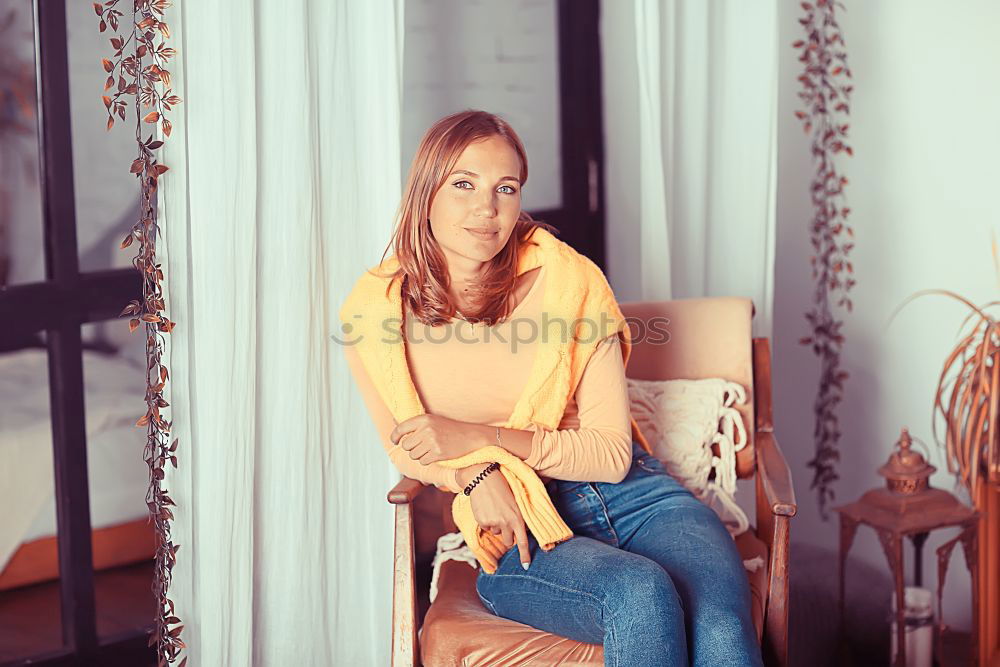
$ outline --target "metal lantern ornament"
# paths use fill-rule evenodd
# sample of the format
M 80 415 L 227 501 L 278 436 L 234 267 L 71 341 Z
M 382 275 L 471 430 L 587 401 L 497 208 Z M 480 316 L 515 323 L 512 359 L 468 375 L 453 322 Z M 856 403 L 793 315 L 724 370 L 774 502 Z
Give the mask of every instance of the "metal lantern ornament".
M 904 495 L 910 495 L 924 491 L 929 488 L 929 477 L 936 471 L 936 467 L 927 463 L 925 457 L 911 448 L 913 441 L 907 429 L 904 427 L 894 450 L 886 463 L 878 469 L 878 473 L 886 479 L 886 486 L 889 491 Z
M 937 549 L 938 563 L 938 601 L 939 617 L 936 652 L 940 650 L 944 625 L 940 618 L 940 602 L 949 559 L 955 545 L 961 543 L 972 580 L 973 616 L 972 645 L 976 647 L 978 618 L 977 512 L 963 504 L 951 493 L 930 486 L 929 479 L 936 469 L 923 455 L 913 449 L 914 440 L 904 427 L 886 463 L 877 470 L 885 480 L 885 487 L 868 490 L 858 501 L 834 508 L 840 516 L 840 616 L 843 629 L 844 601 L 844 567 L 858 524 L 867 524 L 875 530 L 893 575 L 895 587 L 897 647 L 895 665 L 903 667 L 906 663 L 903 538 L 907 537 L 912 541 L 914 550 L 914 585 L 922 586 L 922 548 L 931 530 L 955 526 L 961 529 L 960 534 Z

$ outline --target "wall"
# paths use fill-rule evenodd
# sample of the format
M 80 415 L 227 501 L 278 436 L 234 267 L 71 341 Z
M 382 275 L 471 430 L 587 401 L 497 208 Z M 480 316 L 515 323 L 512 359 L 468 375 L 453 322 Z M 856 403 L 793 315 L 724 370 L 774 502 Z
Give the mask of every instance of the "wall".
M 993 158 L 1000 150 L 1000 88 L 988 84 L 987 63 L 1000 63 L 1000 44 L 993 33 L 1000 22 L 1000 5 L 988 0 L 970 0 L 945 6 L 926 0 L 881 0 L 877 2 L 848 2 L 840 17 L 855 81 L 849 132 L 856 156 L 841 162 L 850 181 L 847 191 L 857 243 L 852 255 L 858 283 L 853 291 L 854 312 L 846 316 L 844 366 L 851 375 L 840 414 L 844 430 L 835 505 L 852 500 L 883 481 L 874 471 L 885 461 L 903 425 L 930 445 L 936 472 L 931 485 L 954 491 L 941 451 L 933 442 L 930 420 L 934 386 L 966 311 L 941 297 L 923 297 L 912 303 L 887 327 L 888 315 L 909 295 L 924 288 L 952 289 L 979 304 L 997 297 L 997 280 L 989 248 L 991 231 L 1000 228 L 1000 212 L 993 188 L 1000 172 Z M 812 397 L 819 371 L 811 350 L 796 343 L 807 331 L 803 314 L 811 303 L 808 186 L 812 170 L 807 139 L 794 116 L 800 62 L 790 44 L 800 37 L 798 3 L 782 3 L 779 16 L 781 41 L 779 120 L 779 192 L 774 343 L 776 428 L 794 473 L 800 508 L 794 526 L 795 539 L 835 547 L 838 540 L 835 520 L 820 522 L 807 462 L 812 456 Z M 971 617 L 968 576 L 959 552 L 954 552 L 947 583 L 944 610 L 946 623 L 968 627 Z M 955 535 L 955 530 L 933 532 L 924 547 L 924 585 L 936 590 L 936 547 Z M 873 532 L 859 528 L 853 551 L 879 567 L 886 562 Z M 909 542 L 904 557 L 913 564 Z
M 998 285 L 989 248 L 991 230 L 999 230 L 1000 212 L 993 189 L 1000 171 L 994 158 L 1000 151 L 1000 88 L 993 84 L 1000 46 L 993 33 L 1000 22 L 1000 4 L 985 0 L 940 5 L 929 0 L 848 1 L 840 17 L 855 81 L 850 136 L 856 155 L 841 163 L 851 182 L 847 191 L 857 243 L 852 258 L 858 283 L 853 292 L 854 312 L 846 316 L 844 366 L 851 375 L 840 412 L 843 434 L 835 505 L 850 501 L 883 482 L 875 471 L 887 458 L 902 426 L 931 445 L 932 463 L 940 468 L 930 482 L 936 487 L 954 490 L 940 450 L 933 444 L 930 425 L 933 389 L 965 311 L 940 297 L 924 297 L 911 304 L 887 327 L 888 315 L 909 295 L 924 288 L 950 288 L 979 303 L 996 298 Z M 837 520 L 821 521 L 807 463 L 812 456 L 812 406 L 818 374 L 817 359 L 796 341 L 808 333 L 804 316 L 812 297 L 808 227 L 811 215 L 808 186 L 813 172 L 808 140 L 796 118 L 799 64 L 792 42 L 801 37 L 799 2 L 780 2 L 778 230 L 776 254 L 773 353 L 777 433 L 793 473 L 800 508 L 792 529 L 793 540 L 837 549 Z M 638 144 L 630 101 L 635 96 L 632 14 L 626 3 L 604 3 L 602 21 L 609 216 L 609 277 L 620 299 L 640 298 L 634 269 L 636 222 L 634 162 Z M 945 594 L 945 622 L 966 629 L 971 619 L 969 579 L 959 551 L 954 552 Z M 851 554 L 887 571 L 886 561 L 872 531 L 860 528 Z M 924 548 L 924 586 L 936 588 L 936 548 L 956 533 L 952 530 L 933 533 Z M 912 568 L 912 549 L 907 541 L 905 557 Z
M 517 130 L 529 157 L 529 179 L 522 191 L 522 207 L 534 211 L 561 207 L 561 163 L 559 151 L 559 105 L 556 1 L 552 0 L 518 0 L 499 7 L 483 0 L 407 0 L 405 15 L 405 46 L 402 145 L 403 183 L 420 140 L 426 130 L 441 117 L 467 108 L 480 109 L 500 115 Z

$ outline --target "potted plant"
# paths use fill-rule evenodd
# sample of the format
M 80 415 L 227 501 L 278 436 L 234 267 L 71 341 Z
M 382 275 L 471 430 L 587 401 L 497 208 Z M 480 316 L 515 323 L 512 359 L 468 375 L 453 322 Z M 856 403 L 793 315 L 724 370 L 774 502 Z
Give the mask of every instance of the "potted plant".
M 938 428 L 939 418 L 944 420 L 944 446 L 948 469 L 973 498 L 977 496 L 978 483 L 984 482 L 995 487 L 1000 485 L 1000 319 L 990 311 L 1000 304 L 997 300 L 978 306 L 959 294 L 948 290 L 931 289 L 919 291 L 907 298 L 893 313 L 892 318 L 909 302 L 918 297 L 930 294 L 944 295 L 965 305 L 969 311 L 960 328 L 959 341 L 946 357 L 935 392 L 932 422 L 932 428 L 936 442 L 941 443 Z M 1000 261 L 995 236 L 992 245 L 994 263 L 1000 287 Z

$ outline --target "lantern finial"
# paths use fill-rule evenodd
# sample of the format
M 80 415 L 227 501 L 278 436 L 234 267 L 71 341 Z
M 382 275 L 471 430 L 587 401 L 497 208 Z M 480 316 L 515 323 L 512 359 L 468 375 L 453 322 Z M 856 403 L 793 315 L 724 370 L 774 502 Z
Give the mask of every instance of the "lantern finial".
M 893 492 L 906 495 L 914 494 L 929 489 L 929 478 L 936 469 L 933 465 L 928 464 L 926 458 L 918 452 L 912 449 L 913 439 L 910 435 L 907 428 L 903 426 L 899 440 L 896 443 L 887 463 L 879 468 L 878 473 L 886 479 L 887 488 Z

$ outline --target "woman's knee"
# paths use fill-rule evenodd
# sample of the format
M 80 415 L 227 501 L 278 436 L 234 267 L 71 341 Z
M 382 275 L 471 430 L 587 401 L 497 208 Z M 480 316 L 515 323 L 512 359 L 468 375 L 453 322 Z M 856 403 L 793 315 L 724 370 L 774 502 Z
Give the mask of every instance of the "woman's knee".
M 614 570 L 607 588 L 606 605 L 611 613 L 619 616 L 623 613 L 632 612 L 643 618 L 656 617 L 670 617 L 676 615 L 683 615 L 683 603 L 671 577 L 659 564 L 652 560 L 642 557 L 635 559 L 629 559 Z
M 683 603 L 671 577 L 661 566 L 653 561 L 640 557 L 623 563 L 612 584 L 610 598 L 607 602 L 603 621 L 605 630 L 604 647 L 606 664 L 646 664 L 651 660 L 665 664 L 688 664 L 687 644 Z

